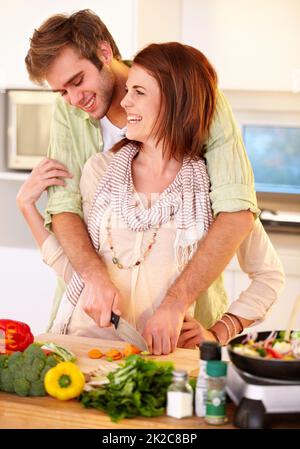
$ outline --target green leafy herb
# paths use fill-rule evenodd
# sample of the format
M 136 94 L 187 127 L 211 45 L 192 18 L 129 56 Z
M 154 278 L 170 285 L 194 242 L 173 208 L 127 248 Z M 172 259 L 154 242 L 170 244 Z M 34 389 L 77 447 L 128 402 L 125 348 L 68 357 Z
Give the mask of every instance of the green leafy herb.
M 116 422 L 123 418 L 132 418 L 138 416 L 159 416 L 163 414 L 166 404 L 166 395 L 168 387 L 172 380 L 172 372 L 175 366 L 170 362 L 157 362 L 149 360 L 145 360 L 138 355 L 131 355 L 126 358 L 125 364 L 115 371 L 108 374 L 109 383 L 87 392 L 84 391 L 80 398 L 81 403 L 86 407 L 99 409 L 105 412 L 110 416 L 112 421 Z
M 76 361 L 76 357 L 74 353 L 68 349 L 53 342 L 49 342 L 47 343 L 43 343 L 42 345 L 42 349 L 51 351 L 52 352 L 54 357 L 59 361 L 65 361 L 74 362 Z

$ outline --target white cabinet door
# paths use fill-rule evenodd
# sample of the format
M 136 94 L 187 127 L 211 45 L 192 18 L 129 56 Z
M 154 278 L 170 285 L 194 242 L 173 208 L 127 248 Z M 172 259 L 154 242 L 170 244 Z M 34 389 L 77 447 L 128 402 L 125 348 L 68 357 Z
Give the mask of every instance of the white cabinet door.
M 30 326 L 33 333 L 35 335 L 45 332 L 48 325 L 56 283 L 56 276 L 53 270 L 43 263 L 40 254 L 38 250 L 14 248 L 0 247 L 0 264 L 1 268 L 0 283 L 0 318 L 4 318 L 13 319 L 25 322 Z
M 286 329 L 295 301 L 300 292 L 300 237 L 297 235 L 283 236 L 274 234 L 270 234 L 271 239 L 283 265 L 286 277 L 286 281 L 285 286 L 278 300 L 274 305 L 263 322 L 255 326 L 251 327 L 251 330 L 261 330 Z M 238 298 L 239 294 L 249 286 L 250 281 L 246 275 L 242 272 L 235 256 L 225 271 L 225 284 L 230 300 L 232 301 Z M 295 327 L 300 329 L 300 312 L 296 320 Z

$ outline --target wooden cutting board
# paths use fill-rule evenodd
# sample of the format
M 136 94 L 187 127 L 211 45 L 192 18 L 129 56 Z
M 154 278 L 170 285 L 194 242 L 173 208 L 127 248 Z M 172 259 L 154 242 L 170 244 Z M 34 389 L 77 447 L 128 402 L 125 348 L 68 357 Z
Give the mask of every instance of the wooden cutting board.
M 121 341 L 117 341 L 107 340 L 77 336 L 50 334 L 42 334 L 35 337 L 35 341 L 42 342 L 53 342 L 61 345 L 74 352 L 77 357 L 77 363 L 83 372 L 90 372 L 105 365 L 106 366 L 110 363 L 104 359 L 90 359 L 87 354 L 91 348 L 98 348 L 104 353 L 108 350 L 114 348 L 121 350 L 125 347 L 126 343 Z M 185 369 L 190 376 L 197 376 L 199 364 L 199 351 L 195 349 L 194 350 L 177 348 L 174 352 L 168 355 L 156 356 L 147 356 L 147 358 L 162 361 L 164 360 L 173 362 L 176 369 Z
M 48 396 L 42 397 L 20 397 L 16 395 L 0 392 L 0 428 L 28 428 L 32 429 L 41 428 L 70 428 L 134 429 L 138 428 L 149 429 L 176 429 L 182 429 L 205 428 L 209 427 L 202 419 L 195 416 L 179 419 L 163 416 L 151 418 L 145 417 L 139 417 L 132 419 L 124 419 L 117 423 L 113 423 L 107 415 L 95 409 L 85 409 L 77 400 L 59 401 Z M 49 334 L 41 334 L 36 337 L 34 341 L 45 342 L 53 342 L 61 345 L 71 350 L 77 357 L 77 362 L 83 372 L 89 372 L 110 363 L 100 359 L 94 360 L 87 358 L 88 349 L 97 348 L 104 352 L 112 348 L 122 349 L 126 344 L 125 342 L 94 339 L 74 336 Z M 197 350 L 177 349 L 174 353 L 164 356 L 146 356 L 151 359 L 172 361 L 176 369 L 186 369 L 190 375 L 198 370 L 199 354 Z M 225 427 L 233 427 L 227 423 Z
M 107 414 L 94 409 L 85 409 L 77 400 L 59 401 L 48 396 L 42 397 L 20 397 L 14 394 L 0 392 L 0 429 L 36 429 L 40 428 L 45 429 L 153 429 L 209 429 L 216 428 L 205 423 L 203 419 L 196 416 L 180 419 L 163 416 L 150 418 L 146 417 L 139 417 L 132 419 L 124 419 L 117 423 L 113 423 Z M 49 334 L 43 334 L 36 337 L 35 341 L 52 342 L 62 345 L 74 352 L 78 358 L 77 362 L 84 372 L 96 369 L 103 363 L 110 363 L 100 360 L 93 360 L 88 358 L 87 353 L 90 348 L 97 347 L 104 351 L 111 348 L 123 348 L 126 343 L 113 341 Z M 174 353 L 164 356 L 149 357 L 152 359 L 172 361 L 177 369 L 186 369 L 191 377 L 198 371 L 199 357 L 198 350 L 177 349 Z M 228 410 L 229 422 L 217 428 L 233 428 L 232 419 L 234 408 L 233 404 L 228 404 Z M 285 428 L 299 428 L 299 422 L 291 425 L 287 422 L 280 421 L 276 427 Z

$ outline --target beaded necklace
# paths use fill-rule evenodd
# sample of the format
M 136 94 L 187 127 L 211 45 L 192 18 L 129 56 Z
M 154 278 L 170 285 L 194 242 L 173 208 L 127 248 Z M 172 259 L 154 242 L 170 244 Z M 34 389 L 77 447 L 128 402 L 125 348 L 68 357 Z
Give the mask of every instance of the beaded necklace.
M 109 246 L 112 253 L 112 260 L 113 264 L 117 266 L 120 269 L 126 269 L 128 270 L 133 268 L 141 264 L 141 263 L 147 256 L 151 250 L 151 249 L 156 242 L 157 232 L 161 225 L 157 225 L 154 227 L 154 231 L 151 238 L 148 243 L 147 247 L 144 253 L 139 258 L 136 262 L 130 265 L 125 265 L 120 262 L 119 258 L 116 253 L 116 252 L 112 238 L 111 229 L 111 213 L 108 218 L 106 227 Z

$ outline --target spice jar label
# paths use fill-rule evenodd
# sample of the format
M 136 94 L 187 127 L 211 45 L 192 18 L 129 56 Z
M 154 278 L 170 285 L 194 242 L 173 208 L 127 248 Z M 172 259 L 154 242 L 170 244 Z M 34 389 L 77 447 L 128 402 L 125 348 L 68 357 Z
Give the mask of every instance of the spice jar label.
M 206 417 L 225 417 L 226 413 L 225 407 L 226 395 L 224 390 L 220 390 L 212 389 L 207 391 Z
M 193 402 L 192 404 L 193 399 L 192 395 L 188 393 L 178 392 L 167 392 L 167 415 L 172 417 L 179 418 L 187 417 L 192 415 L 193 411 Z

